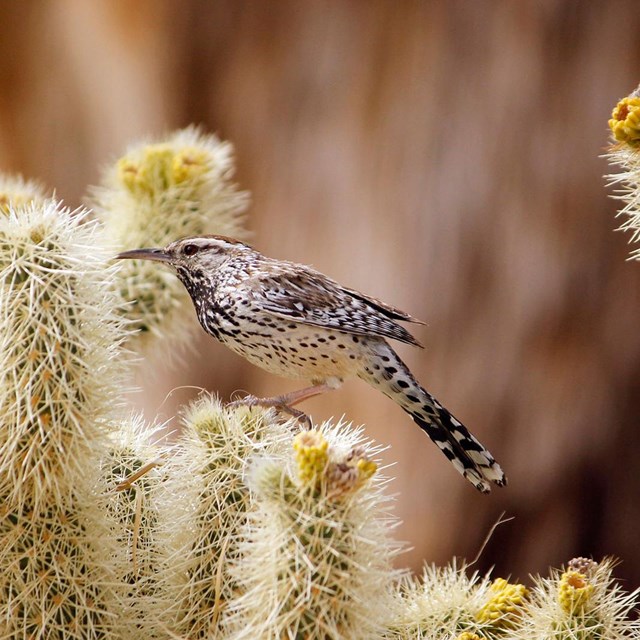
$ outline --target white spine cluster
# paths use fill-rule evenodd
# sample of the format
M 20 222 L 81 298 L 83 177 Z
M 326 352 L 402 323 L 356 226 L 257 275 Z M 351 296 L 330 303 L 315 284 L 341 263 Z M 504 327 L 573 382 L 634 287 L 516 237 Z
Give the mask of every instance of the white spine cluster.
M 511 634 L 512 640 L 545 640 L 549 638 L 560 640 L 627 640 L 640 638 L 640 622 L 635 615 L 640 599 L 640 590 L 626 593 L 612 575 L 614 563 L 610 558 L 599 563 L 577 559 L 581 562 L 571 561 L 563 571 L 552 571 L 549 578 L 537 578 L 522 622 Z
M 437 640 L 441 638 L 450 638 L 454 640 L 466 632 L 471 636 L 483 637 L 488 624 L 478 621 L 479 614 L 489 598 L 491 582 L 488 576 L 480 576 L 476 571 L 469 576 L 464 565 L 458 567 L 454 561 L 451 565 L 441 568 L 431 565 L 426 566 L 421 580 L 411 577 L 401 582 L 396 593 L 396 604 L 394 608 L 394 617 L 388 634 L 384 637 L 395 640 Z
M 155 430 L 150 430 L 140 417 L 133 416 L 120 424 L 119 432 L 114 435 L 102 462 L 102 479 L 107 491 L 103 505 L 112 522 L 112 535 L 118 550 L 112 555 L 114 576 L 118 587 L 119 610 L 115 626 L 121 640 L 134 640 L 154 637 L 149 628 L 148 609 L 157 605 L 157 566 L 159 553 L 157 539 L 158 520 L 157 497 L 165 477 L 163 465 L 165 446 L 151 443 Z
M 255 495 L 256 507 L 246 528 L 233 573 L 240 587 L 239 596 L 230 604 L 227 628 L 232 639 L 289 639 L 310 638 L 326 640 L 350 639 L 355 640 L 381 637 L 391 606 L 391 585 L 397 575 L 390 564 L 399 547 L 389 536 L 393 522 L 388 513 L 389 499 L 382 494 L 383 481 L 375 474 L 376 466 L 370 459 L 373 450 L 344 425 L 324 426 L 318 431 L 303 432 L 294 438 L 295 461 L 289 463 L 265 460 L 258 462 L 252 471 L 250 485 Z
M 253 504 L 245 483 L 246 462 L 253 455 L 279 456 L 290 440 L 289 427 L 274 422 L 274 412 L 242 407 L 235 409 L 223 408 L 219 401 L 209 396 L 204 396 L 188 408 L 184 416 L 181 437 L 166 464 L 167 477 L 159 504 L 160 515 L 159 532 L 160 568 L 158 601 L 161 605 L 149 614 L 149 619 L 159 630 L 192 640 L 219 637 L 229 600 L 236 594 L 237 584 L 229 572 L 229 565 L 238 559 L 238 538 Z
M 237 237 L 243 235 L 242 215 L 248 204 L 247 194 L 239 191 L 231 181 L 234 169 L 231 144 L 219 141 L 214 135 L 203 135 L 197 128 L 189 127 L 157 141 L 135 145 L 106 172 L 101 186 L 93 189 L 90 202 L 103 223 L 110 243 L 119 250 L 149 247 L 162 247 L 174 240 L 187 235 L 219 234 Z M 120 291 L 124 300 L 130 304 L 127 313 L 139 331 L 130 346 L 138 352 L 157 357 L 161 351 L 169 352 L 186 343 L 196 325 L 192 316 L 185 311 L 191 304 L 186 290 L 173 274 L 158 265 L 143 261 L 126 261 L 120 273 Z M 165 338 L 162 342 L 154 340 L 153 336 Z
M 609 185 L 618 187 L 614 197 L 622 201 L 623 205 L 618 214 L 625 218 L 619 229 L 631 232 L 630 242 L 637 243 L 640 239 L 640 150 L 632 148 L 617 147 L 608 154 L 609 161 L 619 166 L 622 170 L 607 176 Z M 640 259 L 640 249 L 634 249 L 631 254 L 632 259 Z
M 0 223 L 0 638 L 8 640 L 39 638 L 114 638 L 112 551 L 111 526 L 104 512 L 98 508 L 99 461 L 108 442 L 111 420 L 125 377 L 126 362 L 119 347 L 127 334 L 113 292 L 115 266 L 108 264 L 97 224 L 89 222 L 85 211 L 72 212 L 53 201 L 34 200 L 31 204 L 8 208 Z

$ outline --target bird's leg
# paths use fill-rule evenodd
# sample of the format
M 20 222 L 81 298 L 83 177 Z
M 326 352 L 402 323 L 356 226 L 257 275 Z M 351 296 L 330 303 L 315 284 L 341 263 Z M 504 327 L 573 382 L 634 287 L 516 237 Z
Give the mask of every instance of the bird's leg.
M 294 408 L 295 405 L 316 396 L 336 388 L 336 386 L 330 384 L 324 383 L 304 388 L 299 390 L 277 396 L 266 398 L 258 398 L 252 395 L 245 396 L 244 398 L 229 403 L 229 407 L 250 406 L 273 407 L 280 410 L 305 423 L 311 429 L 311 422 L 309 417 L 303 412 Z
M 335 389 L 336 387 L 326 383 L 315 385 L 272 398 L 281 404 L 290 407 L 294 406 L 309 399 Z
M 252 395 L 248 395 L 241 399 L 229 403 L 229 406 L 233 407 L 242 405 L 249 406 L 276 407 L 280 408 L 285 407 L 291 408 L 295 405 L 321 394 L 337 388 L 327 383 L 323 383 L 280 395 L 267 398 L 258 398 Z

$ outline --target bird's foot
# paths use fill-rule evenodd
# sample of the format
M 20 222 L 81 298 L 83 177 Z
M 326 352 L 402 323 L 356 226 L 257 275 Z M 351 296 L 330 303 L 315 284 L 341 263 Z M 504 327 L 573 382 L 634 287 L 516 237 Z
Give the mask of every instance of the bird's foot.
M 309 416 L 303 412 L 293 407 L 287 403 L 288 398 L 286 395 L 267 398 L 259 398 L 250 394 L 240 399 L 227 403 L 227 407 L 234 408 L 242 406 L 251 407 L 260 406 L 258 407 L 273 408 L 277 411 L 288 415 L 296 419 L 300 424 L 302 429 L 310 429 L 313 427 L 312 422 Z
M 311 398 L 336 388 L 335 384 L 322 383 L 278 396 L 267 398 L 258 398 L 252 395 L 248 395 L 239 400 L 231 402 L 228 406 L 235 407 L 243 405 L 249 407 L 253 406 L 272 407 L 281 412 L 290 415 L 299 421 L 303 429 L 311 429 L 313 426 L 310 417 L 302 411 L 293 408 L 293 406 Z

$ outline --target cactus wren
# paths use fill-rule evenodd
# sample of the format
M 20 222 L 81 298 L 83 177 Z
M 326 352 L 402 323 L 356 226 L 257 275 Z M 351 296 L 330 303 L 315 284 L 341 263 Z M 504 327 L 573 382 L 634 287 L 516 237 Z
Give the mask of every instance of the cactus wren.
M 314 386 L 273 399 L 278 404 L 291 405 L 340 385 L 345 378 L 356 375 L 395 401 L 420 426 L 460 473 L 482 492 L 490 492 L 490 481 L 500 486 L 506 485 L 505 475 L 492 456 L 477 439 L 428 392 L 420 385 L 386 340 L 391 339 L 418 346 L 418 341 L 396 321 L 419 322 L 409 315 L 378 300 L 343 286 L 307 266 L 267 258 L 242 242 L 222 236 L 185 237 L 162 248 L 140 249 L 120 253 L 117 258 L 146 259 L 162 262 L 173 268 L 191 296 L 200 323 L 205 331 L 257 366 L 285 377 L 310 380 Z M 270 404 L 261 400 L 249 397 L 256 404 Z

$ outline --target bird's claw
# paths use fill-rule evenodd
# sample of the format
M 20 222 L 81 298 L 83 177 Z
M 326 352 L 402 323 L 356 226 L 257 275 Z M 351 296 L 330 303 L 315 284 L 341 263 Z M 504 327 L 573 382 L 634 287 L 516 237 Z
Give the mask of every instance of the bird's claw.
M 227 406 L 231 408 L 237 408 L 243 406 L 250 407 L 257 406 L 260 402 L 261 399 L 249 394 L 242 398 L 228 403 Z
M 297 420 L 301 425 L 301 429 L 311 430 L 313 425 L 309 416 L 303 412 L 290 406 L 282 399 L 278 397 L 272 398 L 259 398 L 250 394 L 242 398 L 228 403 L 227 406 L 231 408 L 237 408 L 243 406 L 251 408 L 257 406 L 272 408 L 279 412 L 287 414 Z
M 284 413 L 288 414 L 296 420 L 300 425 L 300 430 L 311 430 L 313 426 L 310 416 L 300 410 L 291 407 L 287 405 L 280 405 L 275 408 Z

